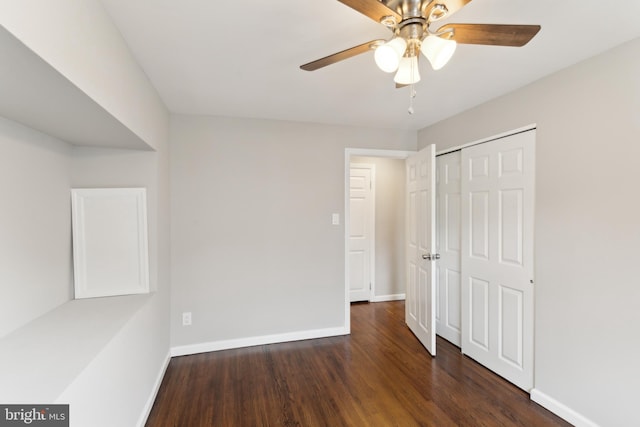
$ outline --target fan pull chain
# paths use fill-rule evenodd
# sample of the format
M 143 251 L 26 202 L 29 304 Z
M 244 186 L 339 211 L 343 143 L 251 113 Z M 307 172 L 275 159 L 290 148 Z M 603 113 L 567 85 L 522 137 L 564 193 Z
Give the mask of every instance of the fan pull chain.
M 409 103 L 408 114 L 411 115 L 414 113 L 413 103 L 414 99 L 415 98 L 417 93 L 416 92 L 412 83 L 409 87 L 409 96 L 410 94 Z

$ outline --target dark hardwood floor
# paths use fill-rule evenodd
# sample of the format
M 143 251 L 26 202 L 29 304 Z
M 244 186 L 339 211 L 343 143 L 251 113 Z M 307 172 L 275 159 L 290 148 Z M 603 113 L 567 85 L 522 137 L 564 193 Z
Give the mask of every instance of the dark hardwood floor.
M 566 426 L 570 425 L 530 400 L 527 394 L 461 354 L 459 348 L 438 337 L 437 358 L 432 358 L 404 324 L 404 301 L 372 304 L 354 304 L 351 309 L 352 333 L 348 336 L 260 346 L 172 358 L 147 423 L 147 427 L 252 426 L 499 426 Z

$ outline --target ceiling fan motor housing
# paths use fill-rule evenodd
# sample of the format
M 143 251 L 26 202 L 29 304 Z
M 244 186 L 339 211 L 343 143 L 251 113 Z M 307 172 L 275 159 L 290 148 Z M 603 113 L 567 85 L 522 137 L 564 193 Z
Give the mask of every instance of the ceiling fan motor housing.
M 398 35 L 403 38 L 407 40 L 407 45 L 419 43 L 425 36 L 427 32 L 427 22 L 424 18 L 419 17 L 403 20 L 401 23 L 398 30 Z

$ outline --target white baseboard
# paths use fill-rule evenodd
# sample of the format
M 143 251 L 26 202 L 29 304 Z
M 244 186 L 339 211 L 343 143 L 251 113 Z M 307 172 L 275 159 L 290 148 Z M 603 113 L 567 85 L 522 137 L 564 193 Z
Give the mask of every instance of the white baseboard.
M 599 427 L 596 423 L 551 397 L 535 388 L 531 390 L 530 398 L 535 402 L 577 427 Z
M 312 330 L 270 335 L 252 337 L 218 341 L 188 345 L 171 347 L 171 357 L 188 355 L 207 352 L 269 344 L 303 340 L 329 337 L 342 335 L 346 335 L 350 332 L 344 327 L 332 328 Z
M 384 302 L 388 301 L 405 300 L 406 298 L 405 294 L 403 293 L 401 294 L 394 294 L 388 295 L 376 296 L 371 299 L 371 302 Z
M 172 353 L 168 352 L 163 363 L 161 368 L 159 371 L 151 393 L 144 407 L 137 424 L 138 427 L 144 427 L 150 414 L 158 392 L 165 374 L 167 368 L 171 359 L 171 354 Z

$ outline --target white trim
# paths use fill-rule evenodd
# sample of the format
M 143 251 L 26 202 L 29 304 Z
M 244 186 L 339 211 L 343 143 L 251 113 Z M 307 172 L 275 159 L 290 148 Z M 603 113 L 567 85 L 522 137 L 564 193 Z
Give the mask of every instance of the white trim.
M 349 248 L 349 223 L 350 219 L 349 204 L 349 188 L 350 162 L 352 156 L 375 157 L 398 159 L 405 159 L 416 151 L 391 150 L 352 148 L 345 148 L 344 171 L 344 234 L 344 270 L 345 274 L 344 283 L 345 302 L 344 307 L 344 326 L 345 334 L 350 334 L 350 292 L 348 284 L 349 272 L 348 254 Z
M 537 389 L 533 388 L 531 391 L 530 396 L 531 400 L 537 403 L 551 412 L 577 427 L 600 427 L 596 423 L 572 409 Z
M 376 226 L 376 168 L 375 164 L 371 164 L 371 215 L 372 215 L 370 227 L 370 278 L 369 301 L 375 296 L 376 278 L 375 271 L 376 261 L 375 263 L 376 255 L 376 232 L 375 234 Z
M 394 294 L 378 296 L 374 296 L 371 300 L 371 302 L 383 302 L 390 301 L 405 300 L 406 298 L 405 292 L 401 294 Z
M 395 150 L 374 149 L 358 148 L 346 148 L 345 152 L 349 157 L 353 156 L 364 157 L 380 157 L 385 158 L 406 159 L 410 155 L 417 151 Z
M 147 421 L 153 406 L 165 374 L 171 359 L 171 355 L 170 351 L 168 351 L 164 361 L 160 370 L 159 371 L 151 393 L 149 396 L 141 414 L 136 425 L 139 427 L 144 427 Z
M 371 163 L 352 163 L 350 165 L 350 169 L 368 169 L 370 172 L 371 187 L 370 188 L 370 201 L 369 212 L 371 215 L 371 221 L 367 231 L 370 237 L 369 248 L 369 275 L 370 285 L 368 293 L 367 301 L 372 301 L 375 295 L 375 245 L 376 247 L 375 235 L 376 191 L 376 165 Z M 349 290 L 351 287 L 350 276 L 346 276 L 347 283 L 346 285 Z M 350 217 L 350 202 L 349 204 L 349 219 Z
M 259 336 L 210 342 L 188 345 L 172 347 L 171 352 L 172 357 L 208 352 L 231 349 L 286 342 L 337 336 L 342 335 L 347 335 L 350 333 L 343 327 L 331 328 L 312 330 L 294 332 L 279 334 Z
M 507 131 L 488 137 L 484 138 L 457 146 L 449 148 L 444 149 L 436 152 L 436 156 L 447 154 L 451 152 L 462 150 L 464 148 L 487 142 L 509 136 L 515 134 L 535 129 L 537 128 L 537 124 L 534 123 L 520 128 L 514 129 Z

